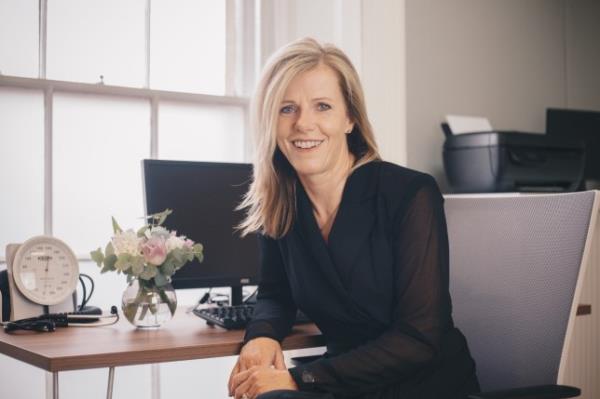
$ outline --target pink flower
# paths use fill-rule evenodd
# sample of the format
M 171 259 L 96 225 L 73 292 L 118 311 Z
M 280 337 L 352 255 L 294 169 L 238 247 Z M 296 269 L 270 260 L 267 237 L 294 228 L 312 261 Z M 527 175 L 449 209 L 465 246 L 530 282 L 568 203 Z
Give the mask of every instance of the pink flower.
M 184 246 L 190 249 L 194 246 L 194 241 L 193 241 L 189 239 L 185 239 L 184 244 Z
M 145 261 L 152 264 L 157 265 L 161 265 L 165 261 L 167 254 L 167 249 L 165 244 L 165 240 L 163 237 L 151 236 L 142 246 L 142 251 Z

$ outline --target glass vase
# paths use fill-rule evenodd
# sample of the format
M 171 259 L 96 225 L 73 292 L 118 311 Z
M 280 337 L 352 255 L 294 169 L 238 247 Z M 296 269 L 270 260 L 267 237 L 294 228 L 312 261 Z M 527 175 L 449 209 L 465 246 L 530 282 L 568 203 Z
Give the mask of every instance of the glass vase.
M 177 301 L 175 290 L 170 283 L 159 287 L 151 280 L 134 279 L 129 284 L 123 294 L 122 301 L 122 310 L 125 317 L 130 323 L 139 328 L 156 328 L 160 326 L 171 319 L 176 311 Z

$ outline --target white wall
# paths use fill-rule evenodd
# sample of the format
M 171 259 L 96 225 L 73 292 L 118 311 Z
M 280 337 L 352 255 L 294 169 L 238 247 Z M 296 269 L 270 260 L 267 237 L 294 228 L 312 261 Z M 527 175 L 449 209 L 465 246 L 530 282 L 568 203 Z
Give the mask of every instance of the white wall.
M 380 0 L 374 1 L 364 0 L 362 11 L 362 80 L 365 91 L 368 111 L 383 159 L 403 165 L 407 163 L 406 142 L 406 65 L 405 0 Z
M 383 159 L 402 164 L 406 164 L 405 137 L 406 139 L 405 59 L 404 0 L 292 0 L 286 1 L 268 0 L 262 2 L 263 34 L 261 57 L 264 61 L 275 50 L 289 41 L 306 36 L 311 36 L 322 42 L 333 43 L 339 47 L 349 56 L 359 73 L 365 92 L 368 112 Z
M 545 132 L 545 111 L 547 107 L 600 108 L 600 2 L 592 0 L 513 0 L 491 1 L 467 0 L 408 0 L 406 9 L 407 51 L 407 135 L 408 166 L 434 174 L 444 189 L 446 184 L 442 163 L 443 136 L 439 126 L 445 115 L 450 113 L 487 116 L 495 128 L 537 132 Z
M 566 4 L 566 40 L 567 74 L 566 78 L 567 102 L 568 108 L 577 109 L 600 110 L 600 0 L 568 0 Z

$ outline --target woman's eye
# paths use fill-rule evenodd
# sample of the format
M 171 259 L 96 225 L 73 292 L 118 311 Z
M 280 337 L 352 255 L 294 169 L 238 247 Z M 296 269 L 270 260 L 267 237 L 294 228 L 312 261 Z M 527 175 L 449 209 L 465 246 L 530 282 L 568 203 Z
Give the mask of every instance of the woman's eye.
M 289 114 L 295 111 L 295 107 L 292 105 L 288 105 L 286 106 L 285 106 L 280 109 L 280 113 L 285 114 Z
M 331 106 L 325 103 L 318 103 L 318 109 L 321 111 L 325 111 L 331 109 Z

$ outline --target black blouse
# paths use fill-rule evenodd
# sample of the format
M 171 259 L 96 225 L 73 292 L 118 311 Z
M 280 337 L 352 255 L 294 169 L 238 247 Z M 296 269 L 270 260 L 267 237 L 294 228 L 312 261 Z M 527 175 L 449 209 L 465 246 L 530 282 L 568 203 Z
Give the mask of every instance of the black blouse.
M 342 199 L 327 242 L 323 239 L 315 219 L 311 203 L 300 182 L 296 184 L 297 215 L 293 227 L 286 236 L 278 240 L 261 236 L 261 280 L 253 319 L 247 327 L 245 341 L 262 336 L 270 337 L 281 341 L 290 331 L 298 307 L 321 329 L 327 341 L 327 355 L 316 361 L 288 369 L 301 390 L 333 393 L 337 397 L 386 398 L 408 397 L 457 398 L 477 389 L 474 364 L 462 335 L 453 325 L 448 284 L 448 241 L 443 206 L 443 200 L 433 177 L 386 162 L 375 161 L 359 167 L 349 177 L 344 188 Z

